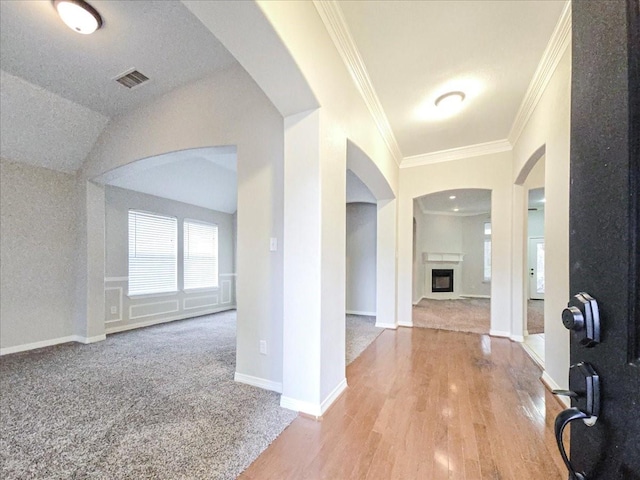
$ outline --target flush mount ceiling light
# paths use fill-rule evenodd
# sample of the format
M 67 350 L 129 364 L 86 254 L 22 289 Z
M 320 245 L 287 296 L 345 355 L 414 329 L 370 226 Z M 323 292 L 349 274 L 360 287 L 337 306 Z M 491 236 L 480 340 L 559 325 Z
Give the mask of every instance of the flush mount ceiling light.
M 455 195 L 450 195 L 452 196 L 448 196 L 450 197 L 448 198 L 452 200 L 457 198 L 456 197 Z
M 454 111 L 460 108 L 461 105 L 465 98 L 465 94 L 460 91 L 453 91 L 444 94 L 440 96 L 435 100 L 435 104 L 439 109 L 443 109 L 447 111 Z
M 453 210 L 454 212 L 458 212 L 459 210 L 459 208 L 454 208 Z
M 83 0 L 53 0 L 53 4 L 56 9 L 59 16 L 66 25 L 77 33 L 86 34 L 90 34 L 94 32 L 103 25 L 103 20 L 97 10 Z

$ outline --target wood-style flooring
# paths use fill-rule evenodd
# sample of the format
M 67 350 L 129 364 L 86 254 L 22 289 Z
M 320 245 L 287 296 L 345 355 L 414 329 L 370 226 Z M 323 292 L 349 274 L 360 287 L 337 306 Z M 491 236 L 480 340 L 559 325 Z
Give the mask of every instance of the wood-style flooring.
M 401 328 L 396 331 L 386 330 L 347 369 L 348 389 L 319 421 L 300 415 L 239 478 L 243 480 L 300 479 L 434 479 L 514 480 L 519 479 L 553 480 L 566 478 L 567 474 L 558 454 L 553 435 L 553 421 L 561 407 L 539 380 L 540 372 L 519 344 L 504 339 L 475 334 L 416 328 Z

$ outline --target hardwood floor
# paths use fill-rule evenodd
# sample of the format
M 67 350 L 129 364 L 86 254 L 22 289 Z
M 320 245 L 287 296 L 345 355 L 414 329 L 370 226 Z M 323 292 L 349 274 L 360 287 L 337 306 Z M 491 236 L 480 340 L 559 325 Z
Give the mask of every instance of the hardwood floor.
M 349 388 L 320 420 L 299 416 L 239 478 L 243 480 L 288 479 L 472 479 L 513 480 L 525 478 L 551 480 L 567 478 L 553 436 L 553 421 L 561 407 L 539 380 L 540 372 L 520 346 L 508 340 L 475 334 L 416 328 L 401 328 L 396 331 L 386 330 L 347 370 Z

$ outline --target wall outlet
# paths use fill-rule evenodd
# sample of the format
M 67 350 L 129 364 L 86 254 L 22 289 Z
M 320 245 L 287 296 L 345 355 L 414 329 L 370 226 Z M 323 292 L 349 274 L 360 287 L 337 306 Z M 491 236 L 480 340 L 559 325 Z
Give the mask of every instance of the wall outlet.
M 116 313 L 117 315 L 117 307 L 115 306 L 111 306 L 110 311 L 110 313 L 115 315 Z
M 277 238 L 273 237 L 271 237 L 270 240 L 270 251 L 274 252 L 277 251 Z
M 267 353 L 267 342 L 264 340 L 260 340 L 259 346 L 260 354 L 266 355 Z

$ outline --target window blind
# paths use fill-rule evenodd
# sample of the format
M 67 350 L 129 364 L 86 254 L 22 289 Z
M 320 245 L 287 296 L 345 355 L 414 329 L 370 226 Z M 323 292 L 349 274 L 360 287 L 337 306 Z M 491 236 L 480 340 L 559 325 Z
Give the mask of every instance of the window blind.
M 184 225 L 184 289 L 207 288 L 214 288 L 218 287 L 218 226 L 214 224 L 209 224 L 195 221 L 185 220 Z
M 177 220 L 178 219 L 130 209 L 128 218 L 129 234 L 129 295 L 136 295 L 169 292 L 177 291 Z

